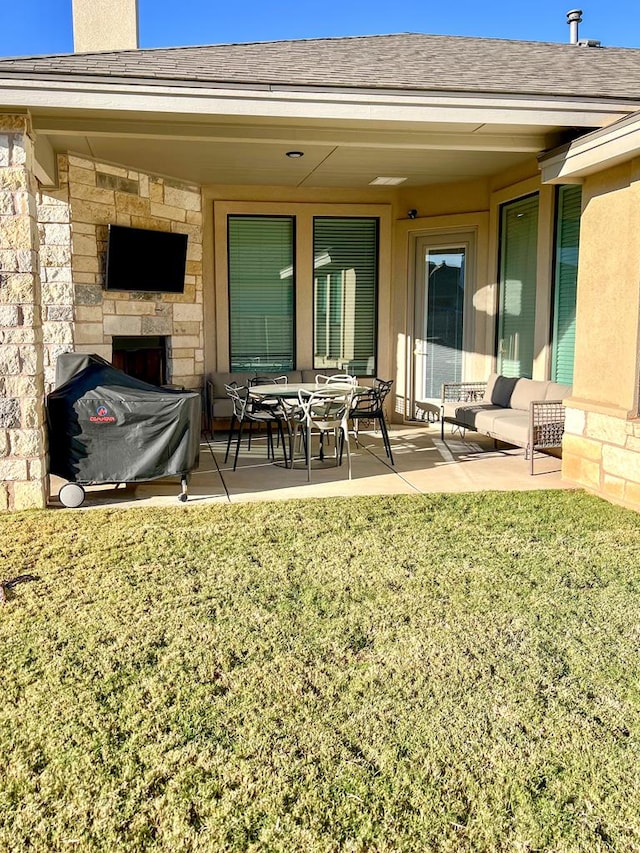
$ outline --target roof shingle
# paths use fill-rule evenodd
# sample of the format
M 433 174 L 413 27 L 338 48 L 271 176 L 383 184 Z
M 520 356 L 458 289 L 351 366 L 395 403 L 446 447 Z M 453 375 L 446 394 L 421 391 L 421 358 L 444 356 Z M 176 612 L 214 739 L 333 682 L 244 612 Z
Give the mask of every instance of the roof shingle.
M 487 93 L 559 97 L 610 98 L 640 101 L 640 50 L 625 48 L 602 48 L 553 43 L 446 36 L 409 33 L 404 34 L 134 50 L 0 59 L 0 77 L 38 77 L 139 82 L 174 85 L 342 88 L 434 92 Z

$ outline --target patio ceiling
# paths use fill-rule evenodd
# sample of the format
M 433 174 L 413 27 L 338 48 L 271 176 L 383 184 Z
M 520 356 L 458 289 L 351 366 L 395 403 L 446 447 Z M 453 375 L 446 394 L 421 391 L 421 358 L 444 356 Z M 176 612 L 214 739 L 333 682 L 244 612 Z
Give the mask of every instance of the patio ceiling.
M 44 139 L 55 153 L 70 152 L 198 184 L 271 185 L 296 187 L 363 188 L 379 175 L 404 177 L 403 187 L 472 179 L 504 171 L 561 142 L 558 129 L 550 125 L 507 125 L 472 122 L 403 122 L 348 120 L 324 121 L 300 118 L 293 120 L 198 116 L 155 116 L 66 110 L 46 111 L 36 108 L 31 111 L 34 130 L 41 144 Z M 305 152 L 300 159 L 288 159 L 285 152 L 295 150 Z
M 570 46 L 495 39 L 475 39 L 406 33 L 381 36 L 116 51 L 0 59 L 0 103 L 4 111 L 29 110 L 38 142 L 39 177 L 53 174 L 54 153 L 69 151 L 198 184 L 275 185 L 296 187 L 365 188 L 378 176 L 406 178 L 403 187 L 479 178 L 502 172 L 589 130 L 603 127 L 638 109 L 638 51 L 617 49 L 587 50 Z M 296 161 L 285 156 L 290 149 L 305 153 Z

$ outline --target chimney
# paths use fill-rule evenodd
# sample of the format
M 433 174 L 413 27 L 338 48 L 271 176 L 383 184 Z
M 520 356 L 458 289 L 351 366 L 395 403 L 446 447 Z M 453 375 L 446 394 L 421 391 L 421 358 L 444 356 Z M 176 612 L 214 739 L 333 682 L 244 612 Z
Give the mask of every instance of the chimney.
M 132 49 L 138 49 L 138 0 L 72 0 L 74 52 L 78 53 Z
M 570 28 L 569 44 L 578 44 L 578 26 L 582 21 L 582 10 L 575 9 L 567 12 L 567 22 Z

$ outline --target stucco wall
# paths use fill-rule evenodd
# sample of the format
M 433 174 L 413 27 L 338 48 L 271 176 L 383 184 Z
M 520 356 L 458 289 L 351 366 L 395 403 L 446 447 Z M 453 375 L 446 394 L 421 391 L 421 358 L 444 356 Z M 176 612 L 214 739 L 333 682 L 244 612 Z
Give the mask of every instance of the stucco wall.
M 410 404 L 413 327 L 412 311 L 416 274 L 412 268 L 413 238 L 419 234 L 466 230 L 476 231 L 476 259 L 472 301 L 477 310 L 472 319 L 472 353 L 466 366 L 475 379 L 489 374 L 493 355 L 493 333 L 486 328 L 491 321 L 492 307 L 486 304 L 493 294 L 487 287 L 488 215 L 490 200 L 489 182 L 484 179 L 435 187 L 410 188 L 401 191 L 386 187 L 351 189 L 322 189 L 261 187 L 204 187 L 205 217 L 209 215 L 209 201 L 215 220 L 205 231 L 205 259 L 212 272 L 211 277 L 215 282 L 215 306 L 206 303 L 207 328 L 216 328 L 215 338 L 208 339 L 207 356 L 207 370 L 228 369 L 228 318 L 226 240 L 226 216 L 229 212 L 296 216 L 301 245 L 298 257 L 298 281 L 296 307 L 297 366 L 307 368 L 313 365 L 313 320 L 311 244 L 310 221 L 314 215 L 375 215 L 381 217 L 378 358 L 377 368 L 380 375 L 395 379 L 393 414 L 400 421 L 413 411 Z M 418 207 L 417 219 L 408 219 L 408 207 Z M 209 233 L 215 234 L 215 240 L 208 246 Z M 432 211 L 446 212 L 442 215 L 431 215 Z
M 600 404 L 614 406 L 628 412 L 637 411 L 638 331 L 640 303 L 640 160 L 586 179 L 583 188 L 583 211 L 581 223 L 574 395 Z
M 638 391 L 640 330 L 640 159 L 588 177 L 584 182 L 577 297 L 575 372 L 573 394 L 567 405 L 567 422 L 563 450 L 563 476 L 569 481 L 624 504 L 640 509 L 640 420 L 638 416 Z

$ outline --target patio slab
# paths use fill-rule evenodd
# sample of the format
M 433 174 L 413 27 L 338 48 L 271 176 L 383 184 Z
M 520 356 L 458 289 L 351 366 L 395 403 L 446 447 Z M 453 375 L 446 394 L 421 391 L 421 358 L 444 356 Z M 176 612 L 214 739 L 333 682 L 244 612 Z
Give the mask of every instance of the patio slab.
M 250 452 L 243 438 L 237 470 L 233 471 L 233 456 L 225 464 L 226 434 L 202 435 L 199 468 L 190 476 L 188 505 L 199 503 L 232 503 L 250 501 L 361 495 L 381 495 L 574 488 L 561 479 L 559 457 L 536 454 L 534 477 L 529 475 L 529 467 L 522 450 L 503 445 L 496 450 L 491 439 L 468 433 L 464 441 L 460 435 L 446 433 L 444 443 L 440 438 L 440 426 L 421 423 L 417 425 L 392 425 L 390 433 L 395 465 L 391 466 L 385 454 L 381 436 L 373 432 L 361 432 L 358 447 L 352 439 L 352 479 L 348 481 L 346 459 L 340 467 L 335 466 L 333 457 L 313 461 L 311 482 L 307 482 L 307 472 L 301 459 L 293 470 L 283 466 L 280 450 L 276 448 L 276 463 L 267 462 L 265 437 L 253 438 Z M 82 508 L 114 506 L 178 506 L 179 478 L 172 478 L 136 485 L 86 487 L 87 496 Z M 63 481 L 51 476 L 51 507 L 61 507 L 56 495 Z

